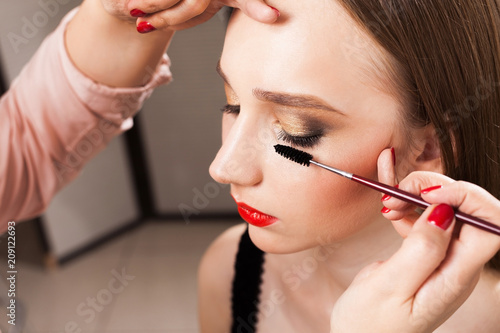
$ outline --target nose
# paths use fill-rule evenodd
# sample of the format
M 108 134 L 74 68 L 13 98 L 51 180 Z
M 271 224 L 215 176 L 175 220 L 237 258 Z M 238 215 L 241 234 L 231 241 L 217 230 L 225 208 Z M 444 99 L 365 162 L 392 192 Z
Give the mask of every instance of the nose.
M 264 145 L 259 140 L 259 128 L 258 119 L 252 117 L 241 112 L 240 115 L 235 119 L 230 116 L 223 117 L 223 143 L 211 165 L 209 171 L 212 178 L 218 182 L 236 185 L 247 186 L 251 186 L 259 184 L 262 180 L 262 163 L 264 151 Z

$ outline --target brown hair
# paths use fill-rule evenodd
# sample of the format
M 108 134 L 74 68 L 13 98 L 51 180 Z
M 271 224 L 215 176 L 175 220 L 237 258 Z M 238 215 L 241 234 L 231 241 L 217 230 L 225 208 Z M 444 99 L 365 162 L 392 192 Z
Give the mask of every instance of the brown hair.
M 406 123 L 419 127 L 429 124 L 433 125 L 439 140 L 445 174 L 455 179 L 476 183 L 500 199 L 500 7 L 500 0 L 338 0 L 353 18 L 384 50 L 389 56 L 397 73 L 390 73 L 397 85 L 398 90 L 408 107 Z M 487 265 L 500 271 L 500 251 Z

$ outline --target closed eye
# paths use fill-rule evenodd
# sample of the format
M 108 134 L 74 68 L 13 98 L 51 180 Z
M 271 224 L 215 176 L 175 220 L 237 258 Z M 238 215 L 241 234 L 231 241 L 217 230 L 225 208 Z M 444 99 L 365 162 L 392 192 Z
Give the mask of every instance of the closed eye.
M 305 148 L 311 148 L 315 146 L 319 141 L 323 134 L 321 133 L 316 134 L 307 136 L 294 136 L 287 133 L 283 130 L 280 130 L 277 135 L 278 140 L 282 140 L 283 142 L 291 144 L 291 145 L 300 147 Z
M 235 105 L 227 104 L 220 110 L 224 113 L 229 114 L 233 114 L 238 115 L 240 112 L 240 105 Z
M 322 132 L 316 133 L 312 135 L 302 136 L 295 136 L 288 133 L 281 129 L 277 134 L 277 139 L 294 146 L 305 148 L 311 148 L 315 146 L 319 141 L 323 134 Z M 224 114 L 239 115 L 240 111 L 240 105 L 226 104 L 221 110 Z

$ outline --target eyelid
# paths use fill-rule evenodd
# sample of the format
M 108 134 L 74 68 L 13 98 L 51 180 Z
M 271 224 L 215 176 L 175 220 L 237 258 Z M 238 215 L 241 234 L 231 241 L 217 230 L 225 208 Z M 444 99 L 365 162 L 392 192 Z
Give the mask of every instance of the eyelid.
M 292 135 L 281 129 L 277 134 L 277 138 L 282 141 L 286 143 L 304 148 L 311 148 L 318 144 L 323 134 L 322 132 L 316 134 L 304 136 L 296 136 Z
M 239 101 L 238 97 L 232 88 L 228 83 L 224 83 L 224 88 L 228 104 L 230 104 L 235 105 L 240 104 Z
M 289 144 L 299 147 L 306 148 L 311 148 L 317 145 L 319 141 L 323 135 L 323 131 L 318 131 L 312 134 L 303 136 L 297 135 L 292 135 L 288 133 L 282 128 L 276 133 L 277 139 Z M 226 114 L 231 114 L 238 115 L 240 112 L 240 105 L 234 105 L 228 103 L 220 110 Z

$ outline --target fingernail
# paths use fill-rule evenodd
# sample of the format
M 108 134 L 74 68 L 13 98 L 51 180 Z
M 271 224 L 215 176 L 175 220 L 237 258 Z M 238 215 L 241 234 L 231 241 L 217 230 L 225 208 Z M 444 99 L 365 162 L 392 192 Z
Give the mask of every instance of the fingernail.
M 280 16 L 280 11 L 274 7 L 270 6 L 268 6 L 272 9 L 273 9 L 278 17 Z
M 393 146 L 391 149 L 393 164 L 395 167 L 396 165 L 396 158 L 395 149 Z
M 151 24 L 149 22 L 143 21 L 144 22 L 140 22 L 137 26 L 137 31 L 140 33 L 147 33 L 156 30 L 156 28 Z
M 147 14 L 142 11 L 138 9 L 134 9 L 130 11 L 130 15 L 133 17 L 143 17 L 147 15 Z
M 385 194 L 381 199 L 381 201 L 387 201 L 392 198 L 391 197 L 391 196 L 387 194 Z
M 441 205 L 436 206 L 433 210 L 428 217 L 428 222 L 444 230 L 448 229 L 452 222 L 454 217 L 454 212 L 453 208 L 448 205 L 444 204 L 439 204 Z
M 385 214 L 391 212 L 391 209 L 387 208 L 388 207 L 383 207 L 381 211 L 384 215 Z
M 436 186 L 431 187 L 421 190 L 422 195 L 423 194 L 426 194 L 433 191 L 440 189 L 444 186 L 441 185 Z

